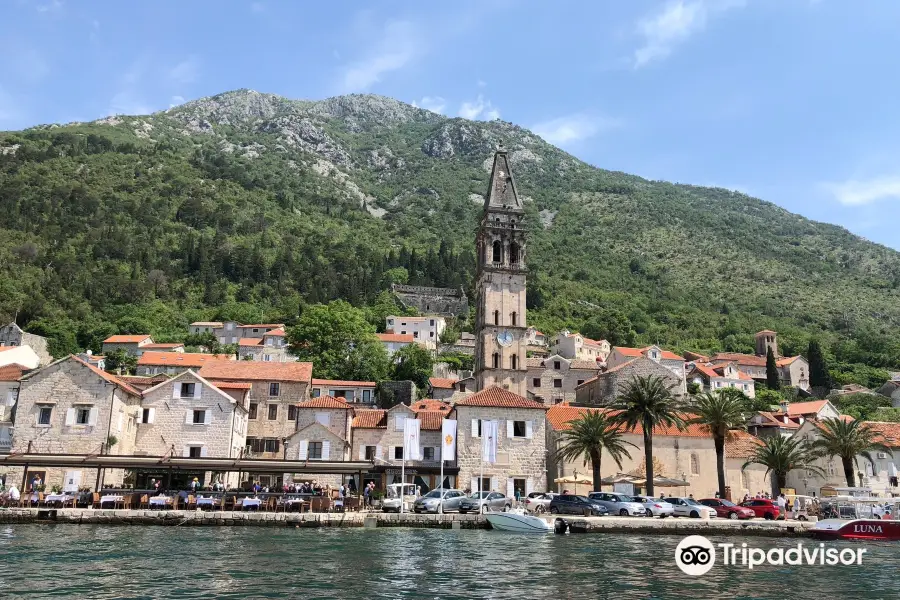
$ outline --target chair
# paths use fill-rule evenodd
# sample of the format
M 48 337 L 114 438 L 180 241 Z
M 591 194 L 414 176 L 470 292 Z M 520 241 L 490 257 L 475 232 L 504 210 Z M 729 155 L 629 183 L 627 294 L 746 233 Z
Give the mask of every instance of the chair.
M 193 495 L 188 495 L 186 501 L 186 509 L 188 510 L 192 510 L 196 508 L 196 497 Z
M 348 497 L 350 498 L 345 498 L 344 503 L 345 510 L 358 511 L 360 505 L 359 498 L 355 497 Z
M 265 503 L 264 508 L 265 511 L 277 512 L 277 500 L 274 496 L 268 498 Z
M 226 494 L 222 498 L 221 507 L 224 512 L 225 510 L 234 511 L 235 507 L 236 500 L 236 496 L 230 496 Z
M 96 492 L 95 491 L 92 495 L 92 507 L 95 508 L 100 508 L 101 506 L 100 502 L 101 498 L 100 493 Z
M 139 508 L 145 508 L 149 509 L 149 494 L 145 494 L 140 497 Z

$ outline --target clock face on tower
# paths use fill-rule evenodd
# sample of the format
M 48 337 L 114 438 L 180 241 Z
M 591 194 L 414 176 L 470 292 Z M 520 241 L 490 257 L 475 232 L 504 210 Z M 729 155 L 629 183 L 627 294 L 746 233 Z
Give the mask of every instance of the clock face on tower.
M 504 347 L 508 347 L 513 343 L 514 339 L 512 333 L 508 331 L 500 331 L 496 336 L 497 341 L 500 346 Z

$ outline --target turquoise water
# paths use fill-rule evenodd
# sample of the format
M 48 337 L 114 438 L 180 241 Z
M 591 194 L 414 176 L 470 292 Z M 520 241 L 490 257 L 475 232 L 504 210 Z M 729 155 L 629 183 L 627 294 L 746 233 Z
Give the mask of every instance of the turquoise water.
M 0 598 L 418 598 L 461 598 L 586 599 L 611 597 L 630 598 L 774 598 L 781 600 L 838 598 L 845 600 L 900 597 L 899 544 L 867 543 L 863 566 L 760 567 L 752 571 L 716 565 L 707 575 L 695 579 L 681 573 L 673 559 L 680 536 L 588 535 L 519 535 L 488 531 L 454 531 L 411 529 L 302 529 L 72 526 L 68 525 L 0 525 Z M 798 540 L 753 538 L 712 539 L 716 542 L 745 542 L 765 548 L 795 546 Z M 858 543 L 842 542 L 834 546 L 858 548 Z

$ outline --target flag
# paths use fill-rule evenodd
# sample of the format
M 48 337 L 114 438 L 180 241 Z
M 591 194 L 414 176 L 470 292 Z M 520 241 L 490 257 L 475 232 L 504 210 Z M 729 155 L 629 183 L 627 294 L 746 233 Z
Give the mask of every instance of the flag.
M 496 462 L 498 427 L 498 420 L 484 420 L 481 422 L 482 450 L 482 461 L 492 464 Z
M 419 441 L 420 427 L 420 423 L 418 419 L 414 418 L 406 418 L 404 421 L 404 446 L 403 455 L 406 460 L 421 460 L 420 453 L 420 445 Z
M 455 419 L 442 419 L 442 441 L 441 460 L 455 460 L 456 447 L 457 423 Z

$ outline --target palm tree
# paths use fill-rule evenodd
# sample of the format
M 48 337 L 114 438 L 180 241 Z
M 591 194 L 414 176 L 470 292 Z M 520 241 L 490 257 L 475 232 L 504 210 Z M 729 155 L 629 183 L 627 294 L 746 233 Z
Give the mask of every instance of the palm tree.
M 617 402 L 614 407 L 619 411 L 613 419 L 622 424 L 629 430 L 634 431 L 639 425 L 642 429 L 644 442 L 646 487 L 647 496 L 653 496 L 654 492 L 653 480 L 654 476 L 652 439 L 654 427 L 661 426 L 684 428 L 685 421 L 681 414 L 683 408 L 680 401 L 671 393 L 674 385 L 669 385 L 662 377 L 652 375 L 644 377 L 638 377 L 628 383 L 620 394 Z
M 836 456 L 840 458 L 848 487 L 856 487 L 855 469 L 858 465 L 858 457 L 861 456 L 874 465 L 873 459 L 870 452 L 874 450 L 881 451 L 893 455 L 891 449 L 882 443 L 873 439 L 878 434 L 863 422 L 858 420 L 846 421 L 839 418 L 830 418 L 821 421 L 820 436 L 810 444 L 811 449 L 819 456 L 832 458 Z
M 824 477 L 824 471 L 813 463 L 817 457 L 805 441 L 794 437 L 786 437 L 775 435 L 764 440 L 764 444 L 756 447 L 753 454 L 741 467 L 742 471 L 751 464 L 759 464 L 767 467 L 766 475 L 773 473 L 773 497 L 777 496 L 786 485 L 786 477 L 789 471 L 796 469 L 805 469 Z
M 743 428 L 746 422 L 743 402 L 734 395 L 725 393 L 723 389 L 713 393 L 706 393 L 696 396 L 691 406 L 691 412 L 696 415 L 688 423 L 693 424 L 700 424 L 710 432 L 712 436 L 716 453 L 719 496 L 725 498 L 725 484 L 724 447 L 727 438 L 731 435 L 729 430 Z
M 599 491 L 601 487 L 601 463 L 602 453 L 605 449 L 621 470 L 623 457 L 632 458 L 625 445 L 637 446 L 622 439 L 623 434 L 620 425 L 609 418 L 606 413 L 598 410 L 587 410 L 579 418 L 569 422 L 570 428 L 562 432 L 561 440 L 562 444 L 557 450 L 556 455 L 560 461 L 573 460 L 583 457 L 585 466 L 590 461 L 593 474 L 593 489 Z

